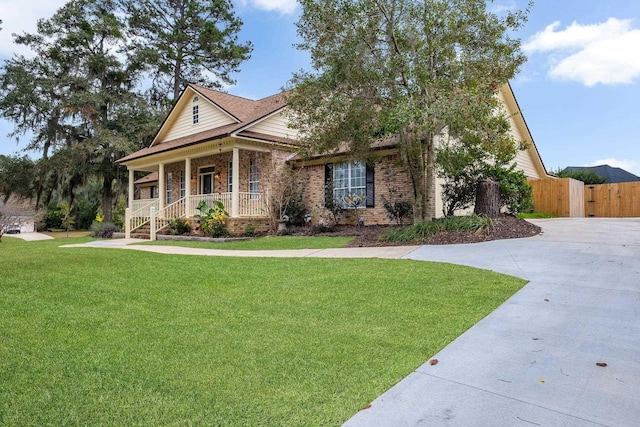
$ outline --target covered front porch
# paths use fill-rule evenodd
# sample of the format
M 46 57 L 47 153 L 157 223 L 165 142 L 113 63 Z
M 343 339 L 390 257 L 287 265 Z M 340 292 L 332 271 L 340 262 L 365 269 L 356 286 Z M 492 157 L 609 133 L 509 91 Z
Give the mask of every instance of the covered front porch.
M 215 201 L 221 202 L 228 214 L 230 223 L 251 219 L 262 220 L 268 218 L 267 191 L 261 179 L 264 166 L 268 164 L 271 150 L 263 146 L 250 144 L 230 138 L 225 141 L 210 141 L 195 148 L 172 151 L 170 157 L 162 154 L 144 158 L 144 164 L 128 164 L 129 176 L 129 197 L 125 220 L 125 234 L 128 239 L 134 231 L 143 227 L 148 227 L 151 240 L 154 240 L 157 233 L 168 226 L 171 220 L 178 218 L 193 218 L 203 214 L 198 208 L 203 202 L 207 210 L 212 207 Z M 135 171 L 155 172 L 157 179 L 148 182 L 146 186 L 136 192 Z

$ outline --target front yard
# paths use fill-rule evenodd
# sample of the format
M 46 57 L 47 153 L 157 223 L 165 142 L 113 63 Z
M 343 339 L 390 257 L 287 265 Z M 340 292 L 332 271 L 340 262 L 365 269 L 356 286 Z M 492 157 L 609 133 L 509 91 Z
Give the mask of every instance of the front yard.
M 502 275 L 458 266 L 402 260 L 228 258 L 164 255 L 133 251 L 84 248 L 57 248 L 61 244 L 85 242 L 87 238 L 26 242 L 16 239 L 3 239 L 0 250 L 0 425 L 249 425 L 253 426 L 340 425 L 483 317 L 523 286 L 524 281 Z

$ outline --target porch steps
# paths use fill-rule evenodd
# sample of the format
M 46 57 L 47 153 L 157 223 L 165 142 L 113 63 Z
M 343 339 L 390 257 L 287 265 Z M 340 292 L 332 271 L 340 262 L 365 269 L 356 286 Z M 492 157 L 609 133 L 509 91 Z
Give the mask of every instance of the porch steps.
M 135 230 L 131 233 L 131 238 L 146 240 L 150 240 L 150 226 L 151 225 L 147 224 Z

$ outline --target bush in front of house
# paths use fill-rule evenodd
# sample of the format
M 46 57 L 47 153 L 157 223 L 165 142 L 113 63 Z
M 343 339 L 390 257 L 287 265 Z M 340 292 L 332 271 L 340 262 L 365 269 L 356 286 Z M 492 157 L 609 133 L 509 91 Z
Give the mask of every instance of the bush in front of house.
M 175 218 L 170 221 L 169 225 L 170 229 L 170 233 L 173 235 L 187 235 L 191 233 L 192 229 L 191 224 L 186 220 L 182 218 Z
M 396 230 L 390 230 L 383 236 L 383 240 L 390 242 L 403 242 L 424 239 L 444 231 L 474 232 L 479 233 L 490 227 L 493 223 L 490 218 L 473 214 L 466 216 L 453 216 L 441 218 L 430 222 L 419 222 L 408 227 Z
M 205 236 L 215 238 L 228 236 L 229 234 L 226 228 L 225 220 L 228 214 L 224 208 L 224 205 L 219 201 L 214 201 L 212 208 L 205 212 L 204 207 L 199 205 L 198 208 L 203 213 L 201 226 Z
M 112 238 L 114 233 L 118 231 L 118 229 L 113 223 L 109 222 L 100 222 L 94 220 L 90 227 L 91 235 L 92 237 L 105 238 Z

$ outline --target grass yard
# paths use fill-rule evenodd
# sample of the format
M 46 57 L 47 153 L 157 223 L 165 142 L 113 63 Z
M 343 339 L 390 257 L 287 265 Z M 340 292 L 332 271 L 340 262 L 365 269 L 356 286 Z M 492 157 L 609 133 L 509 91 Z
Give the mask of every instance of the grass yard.
M 120 425 L 133 426 L 172 425 L 261 426 L 340 425 L 483 317 L 523 286 L 524 280 L 459 266 L 402 260 L 223 258 L 168 255 L 109 249 L 56 247 L 62 244 L 91 240 L 86 238 L 29 242 L 8 238 L 0 244 L 0 425 Z
M 176 246 L 196 248 L 213 249 L 242 250 L 258 250 L 311 249 L 340 248 L 346 247 L 349 242 L 353 240 L 353 237 L 336 237 L 314 236 L 267 236 L 253 239 L 222 242 L 192 241 L 161 240 L 152 242 L 148 241 L 142 241 L 136 244 L 147 245 Z

